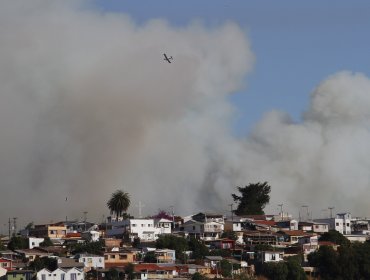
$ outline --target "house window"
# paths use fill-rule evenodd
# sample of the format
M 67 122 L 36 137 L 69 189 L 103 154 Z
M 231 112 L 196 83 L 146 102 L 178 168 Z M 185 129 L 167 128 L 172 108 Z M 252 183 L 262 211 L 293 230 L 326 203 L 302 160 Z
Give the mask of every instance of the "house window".
M 349 225 L 351 224 L 347 223 L 347 227 L 351 226 Z
M 127 259 L 127 255 L 120 255 L 120 259 L 122 260 L 126 260 Z
M 71 279 L 69 280 L 77 280 L 77 274 L 75 273 L 71 273 L 71 276 L 70 274 Z
M 195 226 L 193 226 L 193 230 L 195 230 Z
M 136 227 L 136 224 L 132 224 L 132 227 Z
M 46 280 L 46 274 L 42 274 L 41 276 L 41 280 Z
M 339 226 L 339 223 L 336 223 L 336 226 Z
M 111 259 L 115 259 L 116 257 L 116 255 L 111 255 L 110 257 Z
M 65 280 L 65 274 L 63 273 L 59 276 L 61 276 L 61 280 Z
M 271 256 L 271 260 L 276 260 L 276 257 L 273 253 Z

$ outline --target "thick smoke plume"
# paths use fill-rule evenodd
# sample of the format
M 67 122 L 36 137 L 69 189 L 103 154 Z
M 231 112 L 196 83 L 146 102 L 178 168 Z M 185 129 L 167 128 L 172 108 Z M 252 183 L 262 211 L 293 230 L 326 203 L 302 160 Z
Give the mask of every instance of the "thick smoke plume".
M 244 33 L 233 22 L 209 29 L 196 22 L 182 28 L 173 27 L 163 20 L 154 20 L 138 26 L 128 16 L 115 14 L 100 14 L 84 7 L 85 2 L 67 1 L 22 1 L 12 0 L 4 2 L 0 13 L 0 131 L 0 177 L 3 192 L 0 201 L 3 210 L 0 218 L 5 222 L 8 217 L 19 217 L 23 221 L 47 222 L 83 216 L 83 211 L 88 211 L 88 217 L 99 219 L 108 213 L 106 202 L 112 192 L 119 188 L 131 194 L 132 204 L 129 212 L 137 214 L 136 204 L 140 201 L 145 204 L 144 213 L 174 206 L 176 213 L 187 214 L 201 210 L 214 210 L 226 212 L 236 186 L 243 186 L 251 182 L 268 181 L 272 187 L 270 211 L 276 211 L 274 204 L 283 203 L 292 213 L 304 203 L 320 209 L 330 206 L 363 214 L 370 210 L 366 199 L 369 186 L 370 152 L 369 114 L 370 102 L 370 80 L 361 74 L 339 73 L 322 82 L 312 95 L 312 101 L 301 123 L 295 123 L 284 112 L 269 112 L 255 127 L 251 134 L 244 139 L 236 138 L 230 128 L 237 112 L 228 99 L 229 94 L 241 88 L 246 75 L 252 69 L 254 58 Z M 172 64 L 163 61 L 163 52 L 175 57 Z
M 140 201 L 145 204 L 144 213 L 173 205 L 177 214 L 221 202 L 224 193 L 217 188 L 232 188 L 229 180 L 219 181 L 219 174 L 225 168 L 219 165 L 232 141 L 228 126 L 234 110 L 227 100 L 227 95 L 243 86 L 244 75 L 252 68 L 254 58 L 243 32 L 232 22 L 209 30 L 197 22 L 183 28 L 174 28 L 162 20 L 154 20 L 138 26 L 127 16 L 120 14 L 100 14 L 83 7 L 86 2 L 66 1 L 11 1 L 4 2 L 0 14 L 0 35 L 1 39 L 0 60 L 0 126 L 1 132 L 0 155 L 0 178 L 4 193 L 1 197 L 2 218 L 5 222 L 8 217 L 19 217 L 26 221 L 46 222 L 82 216 L 83 211 L 88 211 L 88 217 L 100 218 L 108 212 L 106 202 L 112 192 L 119 188 L 129 192 L 132 202 L 131 213 L 139 212 L 134 207 Z M 172 65 L 163 60 L 163 52 L 174 57 Z

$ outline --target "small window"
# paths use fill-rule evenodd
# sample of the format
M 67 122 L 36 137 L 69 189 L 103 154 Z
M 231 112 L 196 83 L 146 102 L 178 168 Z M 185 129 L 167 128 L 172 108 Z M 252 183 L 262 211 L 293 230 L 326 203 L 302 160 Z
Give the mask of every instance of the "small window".
M 132 227 L 136 227 L 136 224 L 132 224 Z

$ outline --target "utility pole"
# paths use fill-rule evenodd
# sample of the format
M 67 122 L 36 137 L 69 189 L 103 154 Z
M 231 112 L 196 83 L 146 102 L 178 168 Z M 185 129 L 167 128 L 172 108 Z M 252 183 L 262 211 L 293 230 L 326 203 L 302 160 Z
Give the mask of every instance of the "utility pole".
M 10 241 L 11 235 L 11 218 L 9 218 L 8 223 L 8 235 Z
M 86 227 L 87 213 L 89 212 L 85 211 L 83 212 L 84 214 L 84 231 L 86 231 Z
M 172 228 L 174 231 L 175 226 L 174 213 L 174 206 L 171 205 L 170 208 L 171 208 L 172 222 Z

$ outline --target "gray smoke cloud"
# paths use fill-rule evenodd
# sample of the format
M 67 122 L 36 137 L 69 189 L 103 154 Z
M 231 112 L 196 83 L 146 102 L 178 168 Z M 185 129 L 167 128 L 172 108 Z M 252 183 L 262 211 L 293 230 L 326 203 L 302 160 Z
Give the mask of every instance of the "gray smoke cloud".
M 248 40 L 242 30 L 232 22 L 210 29 L 196 22 L 182 28 L 170 26 L 166 21 L 156 19 L 139 26 L 127 15 L 101 13 L 86 8 L 84 1 L 21 1 L 13 0 L 4 2 L 0 11 L 0 85 L 0 175 L 3 192 L 0 201 L 3 210 L 0 215 L 5 223 L 8 217 L 18 217 L 23 221 L 48 222 L 83 216 L 83 211 L 88 211 L 88 216 L 97 220 L 108 213 L 106 202 L 113 191 L 123 189 L 131 195 L 132 205 L 128 211 L 137 215 L 136 205 L 140 200 L 145 206 L 143 214 L 173 206 L 178 214 L 188 214 L 202 210 L 226 212 L 236 187 L 259 181 L 268 181 L 272 187 L 270 211 L 275 212 L 278 203 L 283 203 L 290 212 L 298 211 L 303 202 L 318 210 L 334 204 L 336 209 L 354 211 L 361 215 L 370 210 L 365 197 L 369 186 L 370 146 L 369 118 L 370 98 L 370 80 L 362 74 L 339 73 L 322 82 L 312 94 L 311 104 L 300 123 L 293 122 L 288 114 L 276 111 L 267 113 L 244 140 L 234 136 L 230 128 L 237 112 L 228 99 L 229 94 L 243 87 L 245 77 L 253 68 L 254 58 Z M 175 58 L 171 65 L 162 60 L 164 51 Z
M 258 180 L 268 180 L 273 187 L 272 192 L 272 197 L 276 202 L 287 203 L 294 215 L 298 215 L 299 208 L 303 205 L 310 206 L 313 216 L 317 218 L 323 215 L 321 210 L 333 205 L 336 211 L 348 211 L 357 216 L 368 215 L 370 209 L 367 199 L 367 195 L 370 185 L 368 170 L 370 166 L 369 154 L 370 150 L 370 80 L 361 73 L 340 72 L 324 80 L 314 91 L 311 96 L 311 103 L 308 109 L 303 115 L 303 121 L 295 124 L 286 113 L 277 111 L 268 113 L 257 125 L 246 142 L 245 156 L 249 158 L 247 168 L 251 170 L 250 176 Z
M 124 14 L 101 14 L 88 8 L 85 1 L 16 1 L 4 2 L 0 13 L 0 35 L 1 39 L 0 60 L 0 127 L 1 133 L 0 156 L 0 174 L 3 193 L 1 197 L 2 221 L 9 217 L 18 217 L 26 221 L 47 222 L 83 216 L 83 211 L 88 211 L 88 217 L 100 218 L 108 212 L 106 202 L 113 191 L 123 189 L 131 195 L 132 205 L 129 212 L 137 213 L 135 206 L 140 200 L 145 206 L 144 213 L 174 205 L 177 213 L 214 205 L 224 198 L 214 185 L 224 183 L 223 188 L 232 188 L 227 179 L 219 182 L 220 167 L 218 162 L 226 153 L 222 145 L 233 142 L 229 128 L 235 110 L 227 100 L 230 93 L 242 87 L 245 75 L 252 69 L 254 58 L 244 34 L 233 22 L 209 29 L 196 22 L 182 28 L 172 26 L 158 18 L 139 26 Z M 174 63 L 170 64 L 163 60 L 163 52 L 174 57 Z

